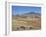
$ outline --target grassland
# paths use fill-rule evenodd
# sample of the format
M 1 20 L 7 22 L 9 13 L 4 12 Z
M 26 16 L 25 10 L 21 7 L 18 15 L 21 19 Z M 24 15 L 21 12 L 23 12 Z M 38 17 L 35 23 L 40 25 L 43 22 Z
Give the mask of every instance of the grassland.
M 35 17 L 35 15 L 31 17 L 28 17 L 24 18 L 23 16 L 23 18 L 21 17 L 16 16 L 18 17 L 15 16 L 12 16 L 12 31 L 23 30 L 36 30 L 41 29 L 41 17 L 39 16 Z M 33 18 L 32 19 L 32 17 L 33 17 Z

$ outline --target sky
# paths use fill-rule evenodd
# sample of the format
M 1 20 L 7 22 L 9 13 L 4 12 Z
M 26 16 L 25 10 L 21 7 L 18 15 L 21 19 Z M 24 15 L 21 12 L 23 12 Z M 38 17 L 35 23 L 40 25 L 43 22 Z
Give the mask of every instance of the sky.
M 12 15 L 21 15 L 25 13 L 32 12 L 41 13 L 41 7 L 37 7 L 31 6 L 12 6 Z

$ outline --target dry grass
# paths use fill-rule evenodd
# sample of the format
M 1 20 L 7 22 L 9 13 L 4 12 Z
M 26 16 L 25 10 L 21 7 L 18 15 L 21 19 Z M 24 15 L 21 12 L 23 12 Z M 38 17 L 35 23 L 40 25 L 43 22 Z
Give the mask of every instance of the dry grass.
M 38 18 L 18 18 L 20 17 L 16 18 L 18 17 L 13 17 L 12 20 L 12 30 L 15 31 L 16 31 L 16 28 L 22 26 L 28 27 L 32 27 L 32 29 L 40 29 L 41 27 L 41 18 L 40 17 Z M 26 30 L 26 29 L 25 28 L 25 30 Z

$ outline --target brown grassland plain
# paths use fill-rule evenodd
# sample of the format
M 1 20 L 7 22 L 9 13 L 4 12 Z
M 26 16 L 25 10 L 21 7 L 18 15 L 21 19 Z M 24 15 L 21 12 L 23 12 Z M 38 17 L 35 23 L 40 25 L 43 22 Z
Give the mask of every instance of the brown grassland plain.
M 37 16 L 37 18 L 35 15 L 31 17 L 21 18 L 23 17 L 17 17 L 19 16 L 15 17 L 17 16 L 12 16 L 12 31 L 24 30 L 37 30 L 41 29 L 41 16 Z M 33 17 L 33 18 L 32 19 L 32 17 Z

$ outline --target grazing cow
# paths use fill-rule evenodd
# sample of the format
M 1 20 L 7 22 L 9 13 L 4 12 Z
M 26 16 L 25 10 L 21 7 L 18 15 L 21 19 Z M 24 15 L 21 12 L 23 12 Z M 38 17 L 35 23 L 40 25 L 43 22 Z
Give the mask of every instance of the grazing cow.
M 29 27 L 29 29 L 32 29 L 32 27 Z
M 25 30 L 25 27 L 23 26 L 19 27 Z

